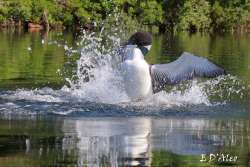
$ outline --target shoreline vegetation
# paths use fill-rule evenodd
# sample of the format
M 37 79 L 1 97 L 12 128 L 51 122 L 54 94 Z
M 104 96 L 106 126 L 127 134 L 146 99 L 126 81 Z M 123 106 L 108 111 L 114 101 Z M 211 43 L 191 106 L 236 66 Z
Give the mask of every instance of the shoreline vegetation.
M 187 31 L 194 32 L 198 31 L 207 32 L 249 32 L 250 28 L 250 1 L 246 0 L 161 0 L 141 0 L 139 1 L 129 0 L 59 0 L 0 0 L 0 27 L 5 28 L 22 27 L 30 31 L 37 30 L 66 29 L 76 29 L 81 28 L 89 30 L 97 29 L 102 26 L 102 21 L 107 19 L 109 16 L 109 24 L 118 19 L 113 15 L 118 12 L 120 15 L 119 21 L 126 22 L 129 27 L 131 23 L 156 28 L 158 32 L 175 31 Z

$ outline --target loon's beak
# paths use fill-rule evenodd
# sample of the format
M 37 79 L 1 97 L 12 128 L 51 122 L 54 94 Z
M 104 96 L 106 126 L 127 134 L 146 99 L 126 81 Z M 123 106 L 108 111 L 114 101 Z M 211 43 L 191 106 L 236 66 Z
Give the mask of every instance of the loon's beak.
M 151 45 L 148 45 L 144 46 L 139 46 L 139 48 L 143 54 L 144 56 L 150 51 L 151 47 Z
M 148 49 L 148 52 L 151 48 L 151 45 L 146 45 L 148 46 L 143 46 Z

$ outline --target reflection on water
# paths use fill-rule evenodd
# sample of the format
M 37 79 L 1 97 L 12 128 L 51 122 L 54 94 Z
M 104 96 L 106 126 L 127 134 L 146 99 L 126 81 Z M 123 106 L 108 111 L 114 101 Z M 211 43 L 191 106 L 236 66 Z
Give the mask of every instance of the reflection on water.
M 218 153 L 225 153 L 239 157 L 238 165 L 243 166 L 249 162 L 250 130 L 250 121 L 246 119 L 225 119 L 221 118 L 213 119 L 200 119 L 184 118 L 180 119 L 174 118 L 162 118 L 137 117 L 133 118 L 52 118 L 40 119 L 0 120 L 0 162 L 6 166 L 12 166 L 20 163 L 26 166 L 39 165 L 43 166 L 65 165 L 88 166 L 182 166 L 180 162 L 191 166 L 214 165 L 209 163 L 202 164 L 199 160 L 201 154 Z
M 13 32 L 9 30 L 0 30 L 0 60 L 1 64 L 0 69 L 0 82 L 1 89 L 6 88 L 21 88 L 23 87 L 28 88 L 32 87 L 35 88 L 43 86 L 57 87 L 62 85 L 62 78 L 57 74 L 58 69 L 63 69 L 64 66 L 67 59 L 65 55 L 64 45 L 67 44 L 69 47 L 75 44 L 72 42 L 76 40 L 74 34 L 65 32 L 66 33 L 58 32 L 54 31 L 49 33 L 38 32 L 26 33 L 22 31 L 18 31 Z
M 136 119 L 95 119 L 71 120 L 65 120 L 63 128 L 66 135 L 69 133 L 71 134 L 73 129 L 79 140 L 77 147 L 79 149 L 80 163 L 86 162 L 92 166 L 101 166 L 102 163 L 107 163 L 112 165 L 110 166 L 116 166 L 120 165 L 124 166 L 128 165 L 132 166 L 141 165 L 149 165 L 150 153 L 150 144 L 151 120 L 146 118 L 138 118 Z

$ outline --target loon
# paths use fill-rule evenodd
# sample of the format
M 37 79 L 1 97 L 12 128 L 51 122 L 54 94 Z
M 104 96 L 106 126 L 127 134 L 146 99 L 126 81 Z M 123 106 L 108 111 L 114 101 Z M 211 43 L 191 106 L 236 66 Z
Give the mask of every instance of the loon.
M 150 33 L 146 32 L 137 32 L 131 36 L 126 44 L 123 48 L 122 59 L 121 67 L 123 75 L 125 88 L 127 95 L 132 99 L 137 99 L 139 100 L 158 92 L 164 89 L 168 85 L 172 85 L 177 84 L 185 80 L 189 80 L 198 77 L 215 77 L 226 74 L 224 69 L 213 63 L 207 59 L 187 52 L 183 52 L 180 57 L 176 60 L 172 62 L 165 64 L 156 64 L 152 65 L 148 64 L 144 58 L 150 50 L 152 42 L 152 37 Z

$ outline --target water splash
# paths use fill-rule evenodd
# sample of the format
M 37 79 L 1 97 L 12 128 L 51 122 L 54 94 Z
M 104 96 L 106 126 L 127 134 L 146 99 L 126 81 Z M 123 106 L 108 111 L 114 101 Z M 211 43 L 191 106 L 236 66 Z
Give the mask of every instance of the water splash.
M 96 102 L 113 104 L 139 106 L 162 106 L 167 107 L 191 105 L 203 104 L 208 106 L 228 103 L 235 96 L 239 96 L 242 98 L 244 95 L 244 87 L 240 80 L 230 75 L 218 77 L 218 78 L 206 80 L 197 80 L 186 82 L 168 89 L 171 91 L 163 91 L 137 102 L 131 102 L 124 90 L 122 77 L 118 68 L 121 58 L 116 50 L 121 44 L 122 39 L 119 37 L 118 33 L 111 33 L 103 29 L 98 33 L 90 33 L 84 32 L 80 45 L 83 46 L 80 58 L 77 62 L 77 70 L 75 75 L 71 79 L 67 78 L 69 85 L 61 89 L 78 98 Z
M 103 29 L 98 34 L 92 33 L 83 32 L 82 39 L 80 43 L 83 47 L 80 53 L 80 58 L 77 62 L 77 68 L 75 74 L 70 78 L 66 78 L 67 83 L 68 81 L 68 86 L 64 86 L 61 90 L 67 92 L 71 95 L 81 99 L 103 103 L 112 103 L 110 104 L 118 103 L 122 101 L 127 101 L 128 98 L 124 92 L 122 78 L 118 69 L 117 66 L 119 63 L 119 55 L 115 49 L 120 46 L 120 38 L 112 35 L 106 36 Z
M 61 102 L 63 101 L 53 89 L 49 88 L 45 88 L 41 89 L 36 89 L 32 90 L 18 89 L 12 94 L 12 92 L 3 95 L 0 97 L 10 100 L 27 100 L 32 101 L 49 102 Z
M 190 81 L 190 85 L 186 88 L 183 89 L 183 86 L 178 86 L 182 88 L 175 87 L 168 91 L 162 91 L 147 98 L 142 100 L 142 101 L 134 102 L 131 104 L 138 106 L 163 106 L 169 108 L 176 106 L 183 106 L 193 104 L 191 105 L 203 104 L 208 106 L 211 105 L 207 93 L 203 90 L 203 86 L 200 84 L 198 84 L 197 80 L 192 80 L 194 81 Z
M 62 91 L 68 92 L 72 96 L 79 98 L 77 99 L 82 99 L 101 103 L 118 104 L 134 105 L 139 106 L 137 105 L 145 106 L 149 105 L 154 106 L 161 106 L 170 107 L 175 105 L 180 106 L 188 104 L 201 104 L 210 105 L 207 94 L 203 90 L 201 85 L 198 85 L 196 81 L 193 81 L 189 88 L 184 91 L 178 90 L 174 90 L 170 92 L 161 92 L 157 94 L 151 96 L 141 101 L 137 102 L 131 102 L 127 96 L 124 90 L 123 79 L 120 72 L 118 67 L 121 60 L 120 56 L 115 49 L 119 47 L 121 43 L 121 39 L 117 35 L 111 35 L 102 29 L 100 33 L 90 33 L 84 32 L 80 43 L 83 47 L 80 53 L 80 58 L 77 62 L 77 69 L 75 74 L 70 78 L 66 78 L 68 85 L 63 87 Z M 109 45 L 105 44 L 109 43 Z

